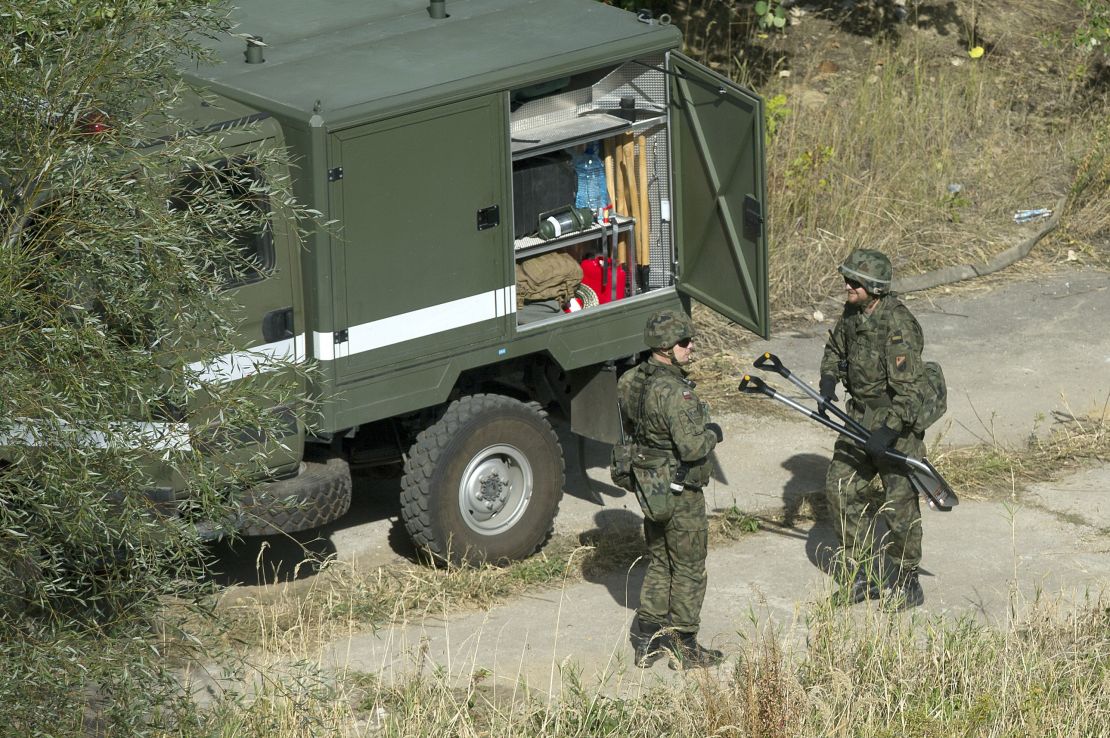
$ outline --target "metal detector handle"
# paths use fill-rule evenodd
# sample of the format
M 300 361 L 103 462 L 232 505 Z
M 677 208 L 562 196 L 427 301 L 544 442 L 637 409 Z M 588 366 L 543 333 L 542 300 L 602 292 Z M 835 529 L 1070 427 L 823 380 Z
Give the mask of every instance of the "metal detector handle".
M 856 421 L 837 405 L 833 403 L 811 387 L 805 382 L 795 376 L 785 367 L 777 356 L 767 351 L 753 362 L 754 367 L 761 368 L 766 367 L 778 373 L 803 391 L 817 402 L 822 409 L 830 410 L 855 433 L 865 438 L 870 437 L 870 432 Z
M 791 376 L 791 372 L 785 367 L 777 356 L 769 352 L 765 352 L 752 363 L 757 369 L 768 369 L 788 378 Z
M 763 394 L 784 404 L 825 426 L 845 436 L 861 445 L 866 444 L 867 436 L 860 434 L 849 428 L 839 424 L 825 416 L 804 406 L 770 387 L 760 377 L 744 374 L 738 389 L 742 392 L 750 394 Z
M 761 378 L 745 374 L 742 378 L 738 388 L 741 392 L 749 394 L 765 394 L 772 398 L 775 397 L 775 391 L 766 385 Z

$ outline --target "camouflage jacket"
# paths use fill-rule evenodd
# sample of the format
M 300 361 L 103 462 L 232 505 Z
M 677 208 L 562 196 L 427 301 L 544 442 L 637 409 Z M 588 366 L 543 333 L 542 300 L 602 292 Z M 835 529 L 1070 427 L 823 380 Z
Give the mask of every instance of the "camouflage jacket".
M 835 376 L 844 385 L 857 405 L 848 409 L 871 431 L 885 425 L 899 432 L 911 426 L 921 410 L 926 382 L 921 355 L 924 341 L 920 325 L 909 309 L 893 296 L 884 296 L 871 314 L 866 316 L 858 306 L 847 306 L 831 333 L 821 363 L 821 374 Z
M 710 469 L 707 458 L 717 443 L 715 433 L 705 430 L 710 418 L 707 404 L 699 400 L 694 392 L 694 383 L 685 377 L 685 373 L 680 367 L 659 362 L 654 356 L 621 376 L 618 385 L 618 396 L 624 417 L 629 423 L 628 429 L 636 445 L 669 454 L 672 458 L 688 463 L 691 468 L 686 482 L 691 486 L 699 487 L 708 482 Z

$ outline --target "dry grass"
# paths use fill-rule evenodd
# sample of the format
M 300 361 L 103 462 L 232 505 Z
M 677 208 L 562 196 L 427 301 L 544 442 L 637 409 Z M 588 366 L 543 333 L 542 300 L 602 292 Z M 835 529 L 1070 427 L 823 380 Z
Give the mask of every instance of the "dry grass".
M 271 674 L 249 698 L 233 692 L 222 694 L 200 723 L 173 735 L 362 736 L 479 736 L 596 737 L 719 736 L 787 738 L 821 735 L 878 738 L 898 735 L 1101 736 L 1110 715 L 1110 608 L 1096 597 L 1073 611 L 1047 601 L 1013 603 L 1014 612 L 1026 612 L 1006 628 L 993 628 L 969 619 L 888 617 L 873 609 L 864 613 L 818 607 L 809 614 L 809 636 L 802 650 L 789 650 L 774 630 L 759 631 L 723 669 L 691 672 L 671 684 L 645 685 L 629 698 L 610 697 L 606 683 L 584 685 L 570 665 L 562 665 L 554 694 L 537 694 L 520 685 L 493 686 L 490 673 L 477 669 L 466 680 L 444 670 L 386 678 L 356 673 L 324 678 L 307 666 L 286 670 L 282 681 Z
M 768 150 L 772 300 L 777 326 L 811 312 L 839 287 L 833 266 L 857 245 L 882 249 L 892 256 L 897 274 L 911 275 L 950 265 L 980 262 L 1031 235 L 1036 225 L 1016 226 L 1010 216 L 1017 209 L 1054 205 L 1063 194 L 1070 197 L 1060 233 L 1040 245 L 1032 258 L 1056 262 L 1071 258 L 1105 265 L 1110 258 L 1107 226 L 1110 221 L 1110 97 L 1103 76 L 1104 55 L 1077 50 L 1066 41 L 1081 16 L 1078 4 L 1061 0 L 1006 5 L 1004 15 L 985 3 L 953 4 L 921 2 L 918 26 L 894 28 L 901 40 L 864 44 L 858 36 L 852 67 L 833 73 L 821 72 L 821 63 L 845 54 L 846 35 L 829 32 L 846 17 L 812 11 L 784 34 L 760 39 L 731 4 L 720 0 L 676 2 L 673 12 L 683 18 L 688 53 L 735 77 L 752 81 L 768 102 L 771 136 Z M 989 52 L 979 60 L 969 59 L 967 49 L 972 27 L 989 42 Z M 760 61 L 770 78 L 750 80 L 752 59 Z
M 1101 411 L 1080 417 L 1057 413 L 1053 427 L 1046 437 L 1034 432 L 1024 446 L 1013 448 L 994 443 L 943 451 L 931 460 L 955 489 L 960 490 L 961 497 L 972 499 L 1006 499 L 1020 494 L 1021 490 L 1032 484 L 1051 480 L 1094 463 L 1105 463 L 1110 457 L 1110 415 L 1105 407 Z
M 345 562 L 330 560 L 319 563 L 320 571 L 304 586 L 300 583 L 271 586 L 262 591 L 230 590 L 218 605 L 222 630 L 209 630 L 207 637 L 220 640 L 222 646 L 249 650 L 265 644 L 268 649 L 290 655 L 301 654 L 353 629 L 372 630 L 450 613 L 482 610 L 525 593 L 601 577 L 609 573 L 628 570 L 647 554 L 640 525 L 626 528 L 599 530 L 577 536 L 557 536 L 534 557 L 505 566 L 448 567 L 434 568 L 413 562 L 366 570 Z M 710 545 L 722 545 L 759 530 L 758 520 L 733 507 L 710 517 Z

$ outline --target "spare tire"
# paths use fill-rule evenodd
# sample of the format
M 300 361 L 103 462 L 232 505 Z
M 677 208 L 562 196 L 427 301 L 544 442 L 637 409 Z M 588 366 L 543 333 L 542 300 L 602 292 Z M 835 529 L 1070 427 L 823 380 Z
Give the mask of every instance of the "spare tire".
M 290 478 L 260 484 L 247 491 L 242 498 L 243 522 L 238 532 L 244 536 L 255 536 L 297 532 L 321 526 L 337 519 L 348 511 L 351 503 L 352 481 L 349 465 L 344 459 L 336 457 L 323 462 L 303 462 L 297 475 Z

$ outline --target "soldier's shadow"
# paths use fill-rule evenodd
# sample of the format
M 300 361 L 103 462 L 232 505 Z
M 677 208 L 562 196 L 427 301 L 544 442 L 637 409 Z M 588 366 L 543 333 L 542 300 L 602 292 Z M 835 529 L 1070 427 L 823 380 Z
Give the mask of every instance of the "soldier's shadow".
M 805 535 L 805 552 L 808 560 L 821 571 L 828 573 L 832 570 L 833 558 L 839 544 L 838 537 L 830 517 L 824 494 L 824 481 L 829 459 L 821 454 L 797 454 L 786 459 L 781 465 L 792 475 L 783 487 L 782 498 L 782 527 L 797 530 L 798 519 L 805 517 L 814 521 Z
M 582 572 L 585 580 L 605 587 L 615 602 L 634 611 L 639 605 L 639 598 L 647 561 L 647 551 L 643 536 L 643 517 L 627 509 L 603 509 L 594 516 L 596 527 L 579 534 L 579 542 L 588 548 L 583 551 Z
M 817 568 L 826 574 L 833 575 L 836 562 L 835 556 L 840 543 L 824 493 L 824 480 L 829 461 L 826 457 L 815 454 L 799 454 L 785 460 L 781 466 L 792 472 L 792 477 L 784 486 L 782 527 L 797 530 L 799 539 L 802 533 L 796 526 L 798 519 L 804 516 L 814 522 L 805 534 L 805 548 L 807 559 Z M 885 522 L 879 513 L 883 505 L 883 489 L 876 479 L 872 484 L 867 502 L 869 515 L 874 517 L 873 530 L 876 552 L 881 551 L 888 530 Z M 889 578 L 894 571 L 885 569 L 890 564 L 883 558 L 883 576 Z M 785 531 L 779 531 L 784 535 L 792 535 Z M 921 569 L 922 573 L 928 575 L 928 571 Z

